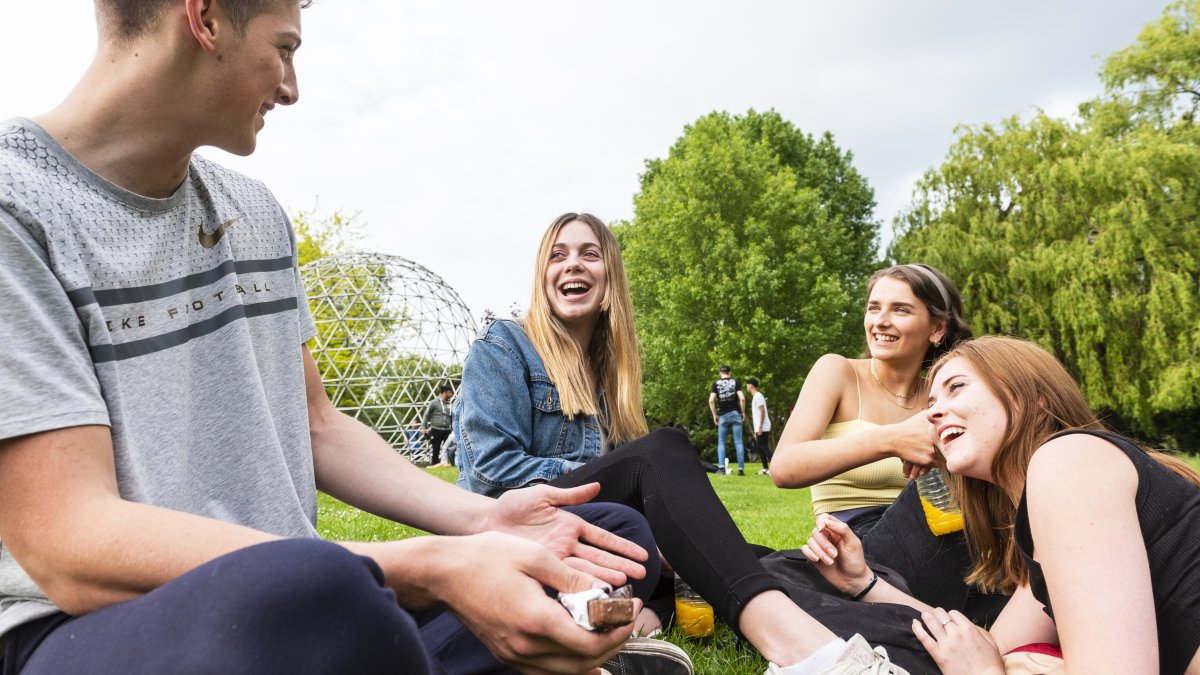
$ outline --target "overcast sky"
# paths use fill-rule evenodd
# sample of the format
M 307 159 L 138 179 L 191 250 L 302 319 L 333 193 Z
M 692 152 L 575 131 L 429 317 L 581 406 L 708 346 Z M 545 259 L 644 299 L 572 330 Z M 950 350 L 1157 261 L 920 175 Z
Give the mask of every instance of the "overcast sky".
M 457 290 L 477 319 L 486 307 L 503 314 L 512 303 L 527 304 L 535 246 L 542 230 L 556 215 L 569 210 L 590 210 L 609 222 L 633 217 L 632 200 L 645 159 L 664 156 L 687 124 L 712 111 L 776 110 L 807 133 L 831 132 L 875 190 L 885 241 L 894 215 L 908 203 L 914 180 L 945 157 L 955 125 L 984 123 L 1040 108 L 1058 116 L 1073 114 L 1078 103 L 1100 92 L 1097 74 L 1105 55 L 1129 44 L 1166 5 L 1152 0 L 937 0 L 709 1 L 705 0 L 499 1 L 318 0 L 304 14 L 304 44 L 297 57 L 301 97 L 298 105 L 270 113 L 253 157 L 237 158 L 209 148 L 201 153 L 267 182 L 288 210 L 360 212 L 366 236 L 359 248 L 404 256 L 433 270 Z M 0 57 L 8 65 L 0 95 L 0 118 L 44 112 L 61 100 L 90 61 L 96 40 L 91 0 L 5 0 L 0 6 Z

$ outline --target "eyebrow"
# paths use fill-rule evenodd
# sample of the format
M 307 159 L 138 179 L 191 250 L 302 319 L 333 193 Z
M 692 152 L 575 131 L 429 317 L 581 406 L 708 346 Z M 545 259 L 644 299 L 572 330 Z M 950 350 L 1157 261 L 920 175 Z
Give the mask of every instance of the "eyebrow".
M 895 307 L 916 307 L 915 303 L 911 303 L 906 301 L 899 301 L 888 303 L 882 300 L 868 300 L 867 303 L 868 306 L 873 305 L 890 304 Z
M 958 378 L 966 377 L 964 373 L 957 373 L 947 378 L 941 385 L 943 389 Z M 930 392 L 927 396 L 927 403 L 930 408 L 937 401 L 937 397 L 933 393 L 932 388 Z

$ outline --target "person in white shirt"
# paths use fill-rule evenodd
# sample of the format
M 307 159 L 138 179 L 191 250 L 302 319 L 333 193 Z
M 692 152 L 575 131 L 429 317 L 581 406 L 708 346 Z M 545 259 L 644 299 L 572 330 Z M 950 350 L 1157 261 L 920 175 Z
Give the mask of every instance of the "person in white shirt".
M 753 399 L 751 404 L 754 435 L 755 450 L 762 460 L 763 468 L 759 470 L 758 475 L 770 475 L 770 467 L 771 451 L 769 443 L 771 424 L 766 405 L 766 399 L 759 389 L 759 381 L 755 378 L 747 378 L 747 390 Z

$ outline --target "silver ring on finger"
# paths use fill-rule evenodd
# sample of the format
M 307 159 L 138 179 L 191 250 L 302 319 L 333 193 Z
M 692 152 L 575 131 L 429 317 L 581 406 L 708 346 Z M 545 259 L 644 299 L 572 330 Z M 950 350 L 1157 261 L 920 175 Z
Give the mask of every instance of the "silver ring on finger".
M 941 625 L 944 626 L 953 622 L 953 620 L 949 618 L 941 622 Z

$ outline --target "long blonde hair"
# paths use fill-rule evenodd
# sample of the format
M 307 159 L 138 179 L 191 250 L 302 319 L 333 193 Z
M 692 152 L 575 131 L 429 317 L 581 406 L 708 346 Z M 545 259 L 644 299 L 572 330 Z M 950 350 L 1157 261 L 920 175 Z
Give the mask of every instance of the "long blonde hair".
M 1086 402 L 1078 385 L 1057 359 L 1037 345 L 1015 338 L 999 336 L 987 336 L 961 343 L 941 357 L 931 369 L 931 379 L 949 360 L 964 358 L 986 385 L 1005 405 L 1007 420 L 1006 430 L 991 467 L 992 482 L 954 474 L 948 475 L 948 481 L 962 508 L 966 535 L 974 564 L 966 580 L 986 590 L 1000 590 L 1009 594 L 1028 581 L 1029 573 L 1017 549 L 1013 532 L 1017 510 L 1009 495 L 1001 486 L 1024 485 L 1029 463 L 1035 451 L 1055 433 L 1070 429 L 1106 429 Z M 1154 460 L 1200 487 L 1200 475 L 1182 460 L 1134 443 Z
M 570 419 L 577 415 L 595 416 L 603 414 L 597 396 L 597 388 L 605 397 L 609 438 L 618 443 L 644 436 L 648 431 L 642 407 L 642 372 L 628 283 L 618 243 L 608 228 L 596 215 L 567 213 L 555 219 L 547 229 L 538 248 L 530 309 L 520 322 L 558 390 L 562 412 Z M 560 231 L 565 225 L 577 220 L 589 226 L 598 240 L 606 274 L 606 284 L 599 317 L 586 356 L 568 333 L 562 323 L 553 313 L 545 288 L 545 272 Z

